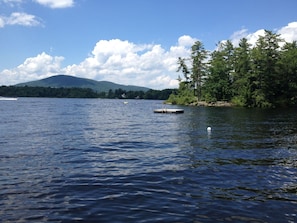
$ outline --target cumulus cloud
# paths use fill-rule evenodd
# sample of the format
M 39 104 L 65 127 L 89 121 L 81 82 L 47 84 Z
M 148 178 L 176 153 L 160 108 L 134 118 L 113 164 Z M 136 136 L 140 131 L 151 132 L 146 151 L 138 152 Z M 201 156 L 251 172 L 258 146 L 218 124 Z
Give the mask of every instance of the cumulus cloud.
M 36 15 L 29 14 L 25 12 L 14 12 L 10 14 L 10 16 L 5 15 L 0 15 L 0 28 L 2 28 L 6 26 L 7 25 L 12 25 L 31 26 L 36 26 L 41 25 L 40 19 L 35 16 Z M 41 5 L 52 8 L 52 9 L 59 8 L 63 8 L 72 7 L 74 4 L 74 0 L 32 0 L 35 2 Z M 2 0 L 2 3 L 0 0 L 0 5 L 3 4 L 12 8 L 14 8 L 21 5 L 26 3 L 26 1 L 24 0 Z
M 176 44 L 167 49 L 158 44 L 137 44 L 126 40 L 116 39 L 98 41 L 88 56 L 78 64 L 74 64 L 62 67 L 61 64 L 64 58 L 59 56 L 52 56 L 43 52 L 34 57 L 27 58 L 24 62 L 15 68 L 0 71 L 0 83 L 8 85 L 13 84 L 40 79 L 59 74 L 64 74 L 88 78 L 96 80 L 106 80 L 121 84 L 145 86 L 155 89 L 173 88 L 178 86 L 177 61 L 177 57 L 189 57 L 191 52 L 191 47 L 197 39 L 184 35 L 179 38 Z M 236 32 L 231 36 L 233 43 L 238 43 L 241 38 L 246 37 L 250 43 L 254 45 L 259 37 L 264 34 L 264 30 L 260 29 L 253 33 L 249 33 L 246 28 Z M 297 22 L 292 22 L 276 31 L 288 42 L 297 40 Z M 0 19 L 0 25 L 7 24 L 7 20 Z M 18 21 L 17 19 L 10 21 Z
M 33 2 L 34 2 L 41 5 L 52 8 L 63 8 L 72 7 L 74 4 L 74 0 L 33 0 Z M 0 0 L 0 4 L 2 3 L 9 6 L 12 7 L 16 7 L 14 6 L 20 5 L 26 2 L 26 0 L 2 0 L 2 2 Z
M 31 26 L 36 26 L 41 25 L 41 23 L 37 17 L 33 15 L 21 12 L 13 12 L 15 13 L 11 13 L 11 15 L 7 17 L 5 16 L 0 16 L 0 28 L 2 28 L 7 25 L 12 25 Z
M 249 33 L 247 29 L 242 29 L 240 30 L 235 32 L 231 35 L 230 39 L 235 46 L 237 46 L 241 38 L 247 38 L 248 42 L 253 46 L 255 46 L 256 43 L 259 37 L 259 36 L 263 36 L 265 35 L 265 31 L 266 30 L 262 29 L 255 31 L 257 32 Z M 292 23 L 287 23 L 289 24 L 285 26 L 276 31 L 277 34 L 280 34 L 280 37 L 286 41 L 287 42 L 297 41 L 297 22 L 290 22 Z
M 6 85 L 15 84 L 28 81 L 36 80 L 59 74 L 64 74 L 88 78 L 96 80 L 106 80 L 122 84 L 144 86 L 156 89 L 172 88 L 178 86 L 177 75 L 177 57 L 188 57 L 190 53 L 191 42 L 195 42 L 195 39 L 188 36 L 179 37 L 177 44 L 166 51 L 160 44 L 137 44 L 124 40 L 117 39 L 107 40 L 101 40 L 97 42 L 91 52 L 81 63 L 69 65 L 65 67 L 61 67 L 61 62 L 65 59 L 62 57 L 56 57 L 49 55 L 44 52 L 34 57 L 27 58 L 24 62 L 15 68 L 3 70 L 0 74 L 0 83 L 5 83 Z M 190 42 L 185 45 L 185 38 Z
M 184 39 L 193 40 L 190 42 L 195 42 L 195 40 L 189 36 L 184 36 L 179 38 L 177 45 L 172 47 L 167 51 L 160 45 L 146 44 L 140 45 L 118 39 L 108 40 L 100 40 L 95 46 L 91 54 L 83 61 L 81 63 L 68 66 L 64 69 L 64 73 L 71 75 L 78 75 L 97 80 L 109 80 L 117 83 L 138 85 L 151 87 L 157 89 L 177 87 L 178 83 L 176 79 L 177 75 L 176 71 L 177 67 L 177 58 L 189 56 L 191 44 L 183 42 Z
M 61 63 L 65 58 L 57 56 L 55 57 L 51 56 L 43 52 L 43 53 L 39 54 L 35 57 L 31 57 L 26 59 L 23 63 L 15 68 L 11 69 L 6 69 L 0 72 L 0 82 L 8 85 L 20 83 L 45 78 L 57 74 L 61 71 Z
M 264 36 L 265 34 L 265 30 L 263 29 L 261 29 L 253 33 L 248 34 L 246 37 L 249 43 L 253 46 L 255 46 L 257 41 L 258 40 L 260 36 Z
M 244 28 L 245 29 L 242 29 L 233 33 L 230 38 L 231 39 L 233 44 L 237 46 L 239 43 L 241 39 L 245 37 L 245 39 L 248 35 L 248 30 Z
M 285 41 L 290 42 L 297 41 L 297 22 L 292 22 L 290 23 L 286 26 L 280 29 L 277 33 L 281 35 L 281 36 Z
M 33 0 L 39 4 L 52 8 L 63 8 L 72 7 L 74 5 L 74 1 L 72 0 Z
M 248 30 L 248 29 L 243 28 L 245 29 L 242 29 L 233 33 L 230 38 L 230 39 L 234 46 L 238 46 L 239 43 L 242 38 L 246 38 L 248 41 L 252 46 L 255 46 L 256 43 L 259 37 L 259 36 L 263 36 L 265 34 L 265 30 L 263 29 L 257 30 L 257 31 L 253 33 L 249 33 Z
M 178 39 L 178 43 L 180 46 L 189 47 L 190 45 L 190 47 L 198 40 L 187 35 L 184 35 L 182 36 Z

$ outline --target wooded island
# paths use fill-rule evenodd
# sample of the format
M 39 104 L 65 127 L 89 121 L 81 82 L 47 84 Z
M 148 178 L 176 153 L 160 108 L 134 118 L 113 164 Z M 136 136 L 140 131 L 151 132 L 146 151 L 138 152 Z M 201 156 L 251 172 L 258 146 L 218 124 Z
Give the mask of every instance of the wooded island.
M 219 101 L 229 102 L 236 106 L 265 108 L 274 107 L 291 107 L 297 105 L 297 41 L 291 43 L 283 41 L 279 35 L 271 31 L 265 30 L 265 35 L 259 37 L 255 45 L 251 46 L 246 38 L 242 38 L 236 48 L 230 40 L 224 41 L 219 43 L 216 50 L 210 53 L 204 48 L 203 43 L 199 41 L 195 42 L 191 49 L 191 56 L 188 58 L 178 58 L 178 72 L 182 72 L 184 77 L 179 77 L 179 88 L 177 92 L 170 95 L 168 103 L 188 105 L 202 103 L 215 103 Z

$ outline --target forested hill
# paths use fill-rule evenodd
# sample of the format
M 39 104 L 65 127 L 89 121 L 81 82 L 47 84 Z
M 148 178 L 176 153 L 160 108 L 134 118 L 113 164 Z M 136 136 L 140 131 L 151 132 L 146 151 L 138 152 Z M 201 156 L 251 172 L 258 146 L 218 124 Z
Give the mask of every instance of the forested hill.
M 164 100 L 168 99 L 169 95 L 177 89 L 152 90 L 152 89 L 145 92 L 143 91 L 126 91 L 121 89 L 117 89 L 114 91 L 110 90 L 107 92 L 102 92 L 98 93 L 89 88 L 80 88 L 74 87 L 68 88 L 60 87 L 62 88 L 42 87 L 30 87 L 26 86 L 22 87 L 22 86 L 16 87 L 18 86 L 0 86 L 0 96 L 9 97 L 39 97 L 62 98 L 108 98 L 112 99 L 116 98 L 121 99 L 147 99 Z
M 0 96 L 9 97 L 39 97 L 62 98 L 107 98 L 112 99 L 116 98 L 121 99 L 147 99 L 164 100 L 168 99 L 169 95 L 173 93 L 176 89 L 155 90 L 141 87 L 120 85 L 114 84 L 110 82 L 105 82 L 109 84 L 104 86 L 106 88 L 100 88 L 101 91 L 96 91 L 90 87 L 94 84 L 96 88 L 96 81 L 80 78 L 71 78 L 71 79 L 58 76 L 59 77 L 45 79 L 45 82 L 41 81 L 41 82 L 26 83 L 13 86 L 0 86 Z M 66 78 L 67 82 L 63 84 L 63 81 L 59 80 L 57 83 L 57 78 L 60 78 L 65 81 Z M 102 91 L 102 89 L 107 89 L 110 89 L 106 91 Z M 130 89 L 137 89 L 135 90 L 128 90 Z M 36 84 L 38 86 L 33 86 Z
M 151 90 L 149 88 L 131 85 L 125 85 L 117 84 L 112 82 L 104 81 L 97 81 L 89 79 L 76 77 L 67 75 L 56 75 L 58 76 L 54 76 L 47 78 L 35 81 L 28 82 L 15 85 L 16 86 L 41 87 L 62 88 L 88 88 L 98 93 L 111 91 L 115 91 L 117 89 L 121 89 L 125 91 L 142 91 L 147 92 L 145 91 Z
M 135 86 L 131 85 L 121 85 L 106 81 L 97 81 L 83 78 L 79 78 L 71 76 L 63 75 L 56 76 L 50 77 L 41 80 L 18 84 L 13 86 L 0 86 L 0 96 L 13 97 L 42 97 L 65 98 L 107 98 L 114 99 L 112 98 L 133 99 L 147 99 L 166 100 L 176 89 L 155 90 L 144 87 Z

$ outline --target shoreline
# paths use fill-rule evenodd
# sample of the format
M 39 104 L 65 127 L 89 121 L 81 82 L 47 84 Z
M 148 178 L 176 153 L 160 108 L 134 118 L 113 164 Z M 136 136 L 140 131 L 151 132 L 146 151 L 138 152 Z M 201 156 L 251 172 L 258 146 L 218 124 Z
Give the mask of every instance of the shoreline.
M 232 102 L 222 101 L 212 102 L 200 101 L 196 101 L 198 102 L 193 102 L 189 104 L 185 104 L 185 106 L 193 106 L 210 107 L 234 107 L 234 104 L 230 103 Z M 171 103 L 165 102 L 164 104 L 173 104 Z
M 193 106 L 197 106 L 212 107 L 233 107 L 234 105 L 232 103 L 224 101 L 211 102 L 201 101 L 197 101 L 199 102 L 194 102 L 188 105 Z

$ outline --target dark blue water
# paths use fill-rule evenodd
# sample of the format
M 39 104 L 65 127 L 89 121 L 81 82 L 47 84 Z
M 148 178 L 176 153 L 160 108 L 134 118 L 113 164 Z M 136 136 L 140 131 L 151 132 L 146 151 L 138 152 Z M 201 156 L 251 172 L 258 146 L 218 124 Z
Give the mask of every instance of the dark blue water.
M 184 107 L 185 114 L 154 114 L 153 110 L 164 106 L 161 101 L 130 100 L 127 105 L 121 100 L 81 99 L 57 99 L 19 98 L 19 101 L 0 101 L 0 222 L 279 222 L 297 222 L 297 118 L 295 110 L 266 110 L 225 108 Z M 209 126 L 213 127 L 210 133 L 205 130 Z

